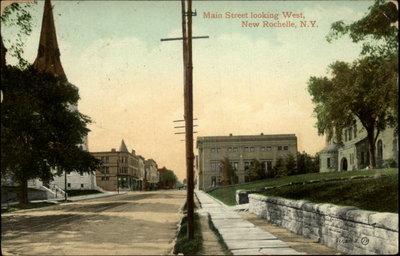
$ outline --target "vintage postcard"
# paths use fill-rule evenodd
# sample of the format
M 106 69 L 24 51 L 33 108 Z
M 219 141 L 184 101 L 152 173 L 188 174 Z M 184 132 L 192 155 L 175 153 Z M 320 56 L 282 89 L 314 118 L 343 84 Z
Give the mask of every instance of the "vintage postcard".
M 296 255 L 300 254 L 329 255 L 398 254 L 398 85 L 398 2 L 393 0 L 331 1 L 174 0 L 154 1 L 120 0 L 1 0 L 1 245 L 2 255 Z

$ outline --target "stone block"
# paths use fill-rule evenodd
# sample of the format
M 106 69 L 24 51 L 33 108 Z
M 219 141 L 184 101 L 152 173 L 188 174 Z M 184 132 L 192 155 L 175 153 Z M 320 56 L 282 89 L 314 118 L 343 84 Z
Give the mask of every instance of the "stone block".
M 278 238 L 273 235 L 269 233 L 264 231 L 256 230 L 252 231 L 251 229 L 248 231 L 245 232 L 247 233 L 235 232 L 235 230 L 232 230 L 232 232 L 225 232 L 223 236 L 224 240 L 275 240 Z
M 288 248 L 287 244 L 285 242 L 278 240 L 224 240 L 229 249 L 233 250 L 238 249 L 248 249 L 267 248 Z
M 384 228 L 394 231 L 398 231 L 398 214 L 392 213 L 374 213 L 369 216 L 369 224 L 377 227 Z
M 367 224 L 369 223 L 369 216 L 375 212 L 356 209 L 355 210 L 351 210 L 347 211 L 345 217 L 344 215 L 344 219 L 351 221 Z
M 291 248 L 263 248 L 259 251 L 263 254 L 261 255 L 305 255 L 305 253 L 303 252 L 298 252 Z

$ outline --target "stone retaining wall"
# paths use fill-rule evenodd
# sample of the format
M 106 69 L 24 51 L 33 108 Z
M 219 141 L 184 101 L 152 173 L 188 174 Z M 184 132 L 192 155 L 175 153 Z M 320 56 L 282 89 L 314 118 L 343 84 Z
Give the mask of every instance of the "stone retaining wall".
M 398 214 L 392 213 L 382 213 L 362 210 L 352 207 L 337 206 L 332 204 L 317 204 L 302 200 L 293 200 L 276 197 L 272 197 L 255 194 L 249 194 L 249 212 L 253 213 L 263 218 L 272 223 L 285 228 L 295 233 L 299 234 L 336 249 L 341 252 L 348 254 L 397 254 L 398 250 Z

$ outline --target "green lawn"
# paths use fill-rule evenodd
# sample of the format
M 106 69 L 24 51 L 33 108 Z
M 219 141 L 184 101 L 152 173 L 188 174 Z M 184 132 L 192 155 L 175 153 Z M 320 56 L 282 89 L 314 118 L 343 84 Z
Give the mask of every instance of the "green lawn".
M 247 190 L 260 189 L 264 187 L 271 186 L 278 186 L 287 184 L 292 183 L 302 182 L 314 180 L 318 180 L 340 178 L 350 177 L 355 176 L 373 176 L 377 174 L 383 174 L 388 176 L 396 182 L 396 199 L 397 197 L 397 185 L 398 169 L 391 168 L 393 169 L 385 169 L 354 171 L 340 172 L 318 173 L 313 173 L 283 177 L 279 178 L 262 180 L 248 183 L 240 184 L 234 186 L 224 187 L 218 188 L 208 193 L 228 205 L 235 205 L 235 194 L 236 190 L 241 189 Z M 382 198 L 386 196 L 381 194 L 379 198 Z M 359 180 L 353 180 L 350 182 L 356 182 Z M 324 184 L 322 183 L 315 183 L 315 185 L 320 184 Z M 313 192 L 315 193 L 318 191 L 319 194 L 319 190 Z M 341 192 L 346 194 L 346 191 Z
M 384 212 L 398 212 L 398 194 L 397 190 L 398 186 L 397 177 L 391 176 L 384 176 L 370 179 L 362 179 L 314 183 L 303 185 L 296 185 L 272 189 L 264 193 L 265 195 L 276 196 L 292 199 L 303 199 L 317 203 L 330 203 L 338 205 L 353 206 L 366 210 Z

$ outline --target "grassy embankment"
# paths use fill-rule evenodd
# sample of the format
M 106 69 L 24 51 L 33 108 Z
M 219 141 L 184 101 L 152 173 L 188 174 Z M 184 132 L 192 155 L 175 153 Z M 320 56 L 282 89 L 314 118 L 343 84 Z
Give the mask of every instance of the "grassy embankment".
M 286 185 L 291 183 L 306 182 L 318 180 L 322 182 L 310 183 L 303 185 L 293 185 L 269 190 L 263 194 L 295 199 L 303 199 L 318 203 L 330 203 L 340 205 L 355 206 L 361 209 L 385 212 L 397 212 L 398 184 L 398 168 L 395 169 L 386 169 L 339 172 L 323 173 L 314 173 L 262 180 L 233 186 L 218 188 L 210 192 L 210 195 L 229 205 L 235 205 L 235 194 L 236 190 L 241 189 L 247 190 L 260 189 L 264 187 L 269 187 Z M 372 178 L 350 179 L 335 181 L 329 181 L 329 179 L 350 178 L 356 176 L 367 176 Z

